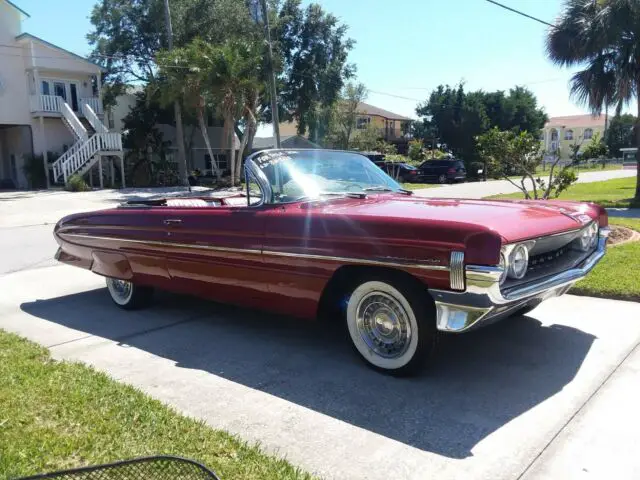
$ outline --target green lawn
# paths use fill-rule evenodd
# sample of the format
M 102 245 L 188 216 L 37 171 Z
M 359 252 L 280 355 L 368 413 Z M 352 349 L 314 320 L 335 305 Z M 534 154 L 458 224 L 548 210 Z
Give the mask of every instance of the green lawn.
M 623 208 L 633 206 L 632 202 L 635 194 L 636 180 L 636 176 L 624 178 L 615 179 L 597 182 L 574 184 L 561 194 L 559 199 L 566 200 L 585 201 L 594 202 L 606 207 L 618 207 Z M 522 193 L 515 193 L 492 196 L 486 198 L 523 198 Z
M 402 188 L 406 189 L 407 190 L 417 190 L 431 188 L 437 187 L 441 186 L 439 184 L 417 183 L 401 183 Z
M 213 430 L 201 422 L 180 415 L 170 408 L 131 387 L 118 383 L 107 376 L 81 364 L 53 361 L 47 350 L 16 336 L 0 330 L 0 478 L 12 478 L 54 470 L 156 454 L 170 454 L 192 458 L 213 469 L 224 479 L 306 479 L 311 477 L 295 468 L 285 461 L 268 456 L 225 432 Z
M 621 245 L 609 247 L 604 258 L 586 278 L 578 283 L 571 289 L 570 293 L 584 295 L 618 299 L 640 301 L 640 253 L 640 242 L 632 242 Z M 610 218 L 610 225 L 621 225 L 640 232 L 640 219 Z

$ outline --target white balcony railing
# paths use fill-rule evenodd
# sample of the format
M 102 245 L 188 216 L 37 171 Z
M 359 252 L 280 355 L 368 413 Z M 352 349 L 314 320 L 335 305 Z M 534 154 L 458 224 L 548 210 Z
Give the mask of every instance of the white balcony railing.
M 81 98 L 80 101 L 81 105 L 88 104 L 96 115 L 103 115 L 102 102 L 100 98 L 96 97 L 89 97 L 85 98 Z
M 31 95 L 31 112 L 37 112 L 60 113 L 61 104 L 64 100 L 61 97 L 53 95 Z

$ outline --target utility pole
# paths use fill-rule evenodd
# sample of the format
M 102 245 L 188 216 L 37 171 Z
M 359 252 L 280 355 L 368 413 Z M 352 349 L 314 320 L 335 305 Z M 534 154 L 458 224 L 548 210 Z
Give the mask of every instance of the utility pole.
M 180 102 L 176 99 L 174 102 L 174 114 L 176 126 L 176 140 L 178 148 L 178 168 L 180 180 L 184 186 L 189 187 L 189 191 L 191 191 L 187 175 L 186 155 L 184 145 L 184 135 Z M 169 0 L 164 0 L 165 20 L 166 31 L 168 40 L 168 49 L 172 50 L 173 46 L 171 18 L 169 4 Z
M 273 66 L 273 58 L 268 15 L 266 0 L 260 0 L 264 17 L 265 28 L 268 47 L 268 62 L 271 98 L 272 119 L 273 125 L 273 132 L 276 148 L 281 148 L 279 126 L 279 120 L 277 100 L 277 95 L 275 78 L 275 74 Z

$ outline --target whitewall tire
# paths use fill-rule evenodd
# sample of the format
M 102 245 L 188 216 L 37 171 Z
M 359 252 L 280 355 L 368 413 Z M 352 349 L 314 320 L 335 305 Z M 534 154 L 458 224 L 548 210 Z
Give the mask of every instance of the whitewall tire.
M 420 298 L 420 294 L 409 285 L 385 279 L 362 281 L 353 291 L 347 304 L 346 321 L 350 337 L 356 350 L 369 365 L 384 372 L 400 375 L 414 372 L 421 368 L 433 350 L 435 342 L 435 317 L 430 314 L 427 298 Z
M 107 288 L 114 303 L 121 308 L 129 310 L 146 307 L 150 302 L 153 291 L 150 287 L 135 285 L 132 281 L 123 280 L 107 277 L 106 282 Z

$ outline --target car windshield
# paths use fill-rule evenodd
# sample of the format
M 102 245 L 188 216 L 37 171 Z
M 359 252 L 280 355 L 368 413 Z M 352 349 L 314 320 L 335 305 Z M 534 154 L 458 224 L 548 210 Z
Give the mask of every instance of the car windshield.
M 252 159 L 264 174 L 271 188 L 271 203 L 283 203 L 301 200 L 344 195 L 355 193 L 396 192 L 405 192 L 402 187 L 367 158 L 357 153 L 315 150 L 268 151 L 260 154 Z

